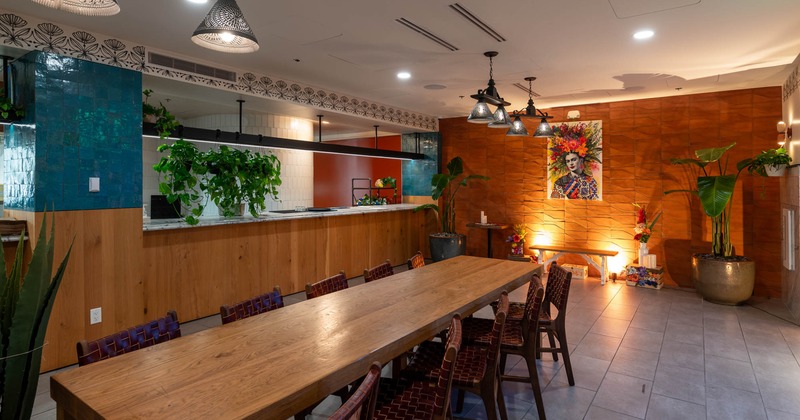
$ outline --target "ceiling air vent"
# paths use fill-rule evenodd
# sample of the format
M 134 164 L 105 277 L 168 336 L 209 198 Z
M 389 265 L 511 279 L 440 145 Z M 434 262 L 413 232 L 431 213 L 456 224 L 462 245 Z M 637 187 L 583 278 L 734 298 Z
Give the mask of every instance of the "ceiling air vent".
M 526 93 L 533 97 L 540 97 L 541 95 L 534 91 L 530 90 L 525 86 L 519 83 L 515 83 L 512 85 L 520 89 Z
M 430 40 L 447 49 L 450 51 L 456 51 L 460 49 L 455 46 L 434 34 L 427 30 L 408 20 L 404 18 L 399 18 L 395 21 L 402 25 L 414 31 Z
M 460 3 L 449 4 L 449 7 L 479 29 L 498 42 L 503 42 L 507 40 L 493 28 L 487 24 L 464 7 Z
M 237 82 L 237 74 L 234 72 L 187 61 L 151 52 L 148 55 L 148 63 L 183 71 L 229 81 L 233 82 Z

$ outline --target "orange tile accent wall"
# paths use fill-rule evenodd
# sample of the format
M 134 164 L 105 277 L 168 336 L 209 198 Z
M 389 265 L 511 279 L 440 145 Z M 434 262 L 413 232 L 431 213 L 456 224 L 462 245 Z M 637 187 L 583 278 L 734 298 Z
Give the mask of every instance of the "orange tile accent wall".
M 352 206 L 351 183 L 351 178 L 369 178 L 376 179 L 391 176 L 397 179 L 398 201 L 402 190 L 401 164 L 399 160 L 379 158 L 373 158 L 332 154 L 314 153 L 314 205 L 318 207 L 333 206 Z M 380 136 L 378 144 L 380 149 L 401 151 L 401 136 Z M 334 143 L 343 145 L 373 148 L 375 141 L 374 137 L 338 141 Z M 369 191 L 361 190 L 358 197 L 362 196 Z M 387 195 L 388 191 L 383 191 L 383 195 Z
M 621 255 L 611 264 L 618 271 L 638 258 L 638 242 L 633 240 L 635 219 L 633 202 L 646 204 L 650 215 L 662 209 L 663 214 L 647 244 L 665 270 L 665 284 L 669 286 L 692 287 L 690 277 L 691 255 L 696 252 L 710 252 L 710 224 L 698 201 L 687 194 L 662 195 L 665 190 L 686 189 L 695 176 L 684 167 L 671 165 L 672 157 L 689 157 L 697 149 L 738 143 L 729 153 L 729 168 L 735 169 L 735 162 L 776 146 L 775 125 L 781 118 L 781 87 L 753 89 L 547 109 L 555 117 L 551 122 L 567 121 L 566 114 L 569 110 L 581 111 L 580 121 L 603 120 L 603 201 L 552 200 L 546 198 L 546 140 L 529 137 L 505 137 L 505 129 L 491 129 L 484 125 L 466 123 L 466 116 L 440 120 L 444 163 L 457 155 L 463 158 L 467 172 L 487 175 L 492 179 L 460 191 L 456 203 L 459 232 L 468 234 L 468 255 L 485 255 L 486 239 L 482 231 L 467 229 L 465 223 L 479 221 L 481 210 L 487 213 L 489 222 L 512 224 L 525 223 L 530 229 L 528 245 L 548 235 L 551 244 L 579 245 L 619 250 Z M 731 226 L 736 253 L 754 259 L 757 264 L 755 295 L 780 298 L 781 236 L 780 229 L 779 178 L 759 178 L 743 172 L 734 197 L 734 214 Z M 510 231 L 494 236 L 493 246 L 495 258 L 504 258 L 511 248 L 503 241 Z M 559 261 L 586 265 L 580 257 L 565 256 Z M 537 121 L 524 119 L 528 130 L 533 133 Z M 590 267 L 590 275 L 597 276 L 597 271 Z

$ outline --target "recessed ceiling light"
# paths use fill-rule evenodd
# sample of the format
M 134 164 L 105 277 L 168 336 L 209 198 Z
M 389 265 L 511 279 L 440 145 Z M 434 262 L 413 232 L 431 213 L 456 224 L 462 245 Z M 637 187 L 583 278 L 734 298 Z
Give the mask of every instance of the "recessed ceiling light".
M 203 4 L 208 2 L 208 0 L 187 0 L 192 3 Z
M 326 124 L 326 125 L 331 123 L 328 121 L 323 121 L 322 124 Z
M 634 33 L 633 37 L 638 40 L 641 40 L 648 39 L 654 36 L 654 31 L 647 29 L 649 30 L 642 30 L 635 33 Z
M 398 73 L 397 74 L 397 78 L 404 80 L 409 79 L 411 78 L 411 74 L 409 72 L 403 71 Z

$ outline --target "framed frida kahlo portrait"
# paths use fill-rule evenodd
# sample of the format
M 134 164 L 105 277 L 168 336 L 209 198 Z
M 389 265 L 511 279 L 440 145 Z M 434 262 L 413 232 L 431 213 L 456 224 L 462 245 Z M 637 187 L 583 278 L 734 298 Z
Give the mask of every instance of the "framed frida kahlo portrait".
M 552 124 L 554 136 L 548 139 L 548 197 L 552 199 L 591 200 L 602 200 L 602 121 L 582 121 L 558 123 Z

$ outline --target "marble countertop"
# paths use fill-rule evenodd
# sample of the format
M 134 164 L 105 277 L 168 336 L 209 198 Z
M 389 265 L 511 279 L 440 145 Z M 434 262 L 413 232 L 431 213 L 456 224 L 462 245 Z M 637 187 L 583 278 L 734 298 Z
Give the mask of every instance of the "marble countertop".
M 143 231 L 153 231 L 199 227 L 247 223 L 258 223 L 274 221 L 311 218 L 318 217 L 332 217 L 383 212 L 412 210 L 418 205 L 410 204 L 396 204 L 392 205 L 363 206 L 351 207 L 337 207 L 332 211 L 307 211 L 291 213 L 276 213 L 267 211 L 262 213 L 260 217 L 255 218 L 248 214 L 238 217 L 225 218 L 221 217 L 201 218 L 199 224 L 195 225 L 189 225 L 182 219 L 145 219 L 143 225 Z

